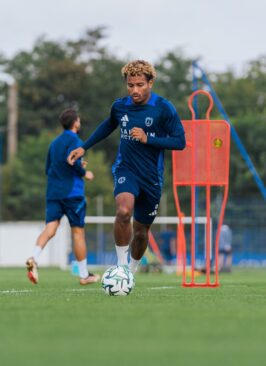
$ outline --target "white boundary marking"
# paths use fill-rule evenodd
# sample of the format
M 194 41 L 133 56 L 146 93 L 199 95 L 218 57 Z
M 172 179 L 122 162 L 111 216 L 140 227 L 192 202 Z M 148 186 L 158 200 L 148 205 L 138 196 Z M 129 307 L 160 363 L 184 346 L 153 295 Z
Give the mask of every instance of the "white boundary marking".
M 86 216 L 85 219 L 85 223 L 92 224 L 113 224 L 115 220 L 115 216 Z M 180 219 L 176 216 L 157 216 L 154 221 L 154 224 L 178 224 Z M 207 217 L 205 216 L 198 216 L 196 217 L 195 218 L 195 223 L 202 224 L 207 224 Z M 187 216 L 182 218 L 182 222 L 185 224 L 191 224 L 192 222 L 192 218 L 191 216 Z
M 94 291 L 98 291 L 102 289 L 100 288 L 84 288 L 80 289 L 68 289 L 63 292 L 81 292 Z
M 148 287 L 147 290 L 153 290 L 158 291 L 163 290 L 174 289 L 178 291 L 177 292 L 169 294 L 165 294 L 164 296 L 173 297 L 171 296 L 178 297 L 183 297 L 184 292 L 188 290 L 185 290 L 180 287 L 182 286 L 177 285 L 178 286 L 164 286 L 152 287 Z M 45 288 L 40 291 L 35 292 L 35 290 L 20 290 L 12 289 L 10 290 L 0 290 L 0 296 L 3 295 L 23 295 L 29 293 L 39 293 L 37 294 L 44 293 L 42 294 L 51 292 L 49 291 L 45 291 Z M 62 291 L 62 293 L 80 293 L 93 292 L 91 291 L 98 292 L 102 292 L 104 291 L 100 288 L 84 288 L 80 289 L 67 289 Z M 260 297 L 265 298 L 265 293 L 260 293 L 262 294 L 244 294 L 240 297 L 244 299 L 246 298 L 253 297 Z M 202 290 L 201 294 L 201 298 L 204 298 L 213 297 L 213 293 L 205 293 Z M 228 294 L 227 293 L 226 298 L 228 297 L 232 298 L 239 297 L 239 294 Z M 138 292 L 137 296 L 146 296 L 143 294 Z M 181 295 L 181 293 L 177 290 L 183 290 Z M 191 295 L 191 292 L 188 293 Z M 66 300 L 69 301 L 69 299 Z
M 20 290 L 13 289 L 9 290 L 0 290 L 0 295 L 14 295 L 30 293 L 37 293 L 33 290 Z M 68 289 L 61 291 L 65 293 L 70 292 L 82 292 L 95 291 L 99 291 L 102 289 L 100 288 L 83 288 L 85 289 L 81 288 L 83 289 Z M 42 289 L 41 292 L 43 293 L 48 292 L 44 289 Z M 49 290 L 48 291 L 49 293 Z
M 13 289 L 11 290 L 2 290 L 1 289 L 0 294 L 14 294 L 29 293 L 34 291 L 32 290 L 17 290 Z

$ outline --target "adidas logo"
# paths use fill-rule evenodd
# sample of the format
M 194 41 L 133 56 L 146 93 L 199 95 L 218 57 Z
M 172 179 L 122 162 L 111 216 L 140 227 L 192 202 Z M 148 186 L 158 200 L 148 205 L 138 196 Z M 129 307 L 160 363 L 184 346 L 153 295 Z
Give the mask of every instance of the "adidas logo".
M 155 206 L 155 210 L 147 215 L 151 216 L 156 216 L 157 214 L 158 209 L 159 205 L 157 203 Z
M 121 119 L 123 127 L 125 127 L 127 122 L 129 122 L 129 119 L 126 113 Z
M 125 114 L 121 119 L 122 122 L 128 122 L 129 120 L 127 114 Z

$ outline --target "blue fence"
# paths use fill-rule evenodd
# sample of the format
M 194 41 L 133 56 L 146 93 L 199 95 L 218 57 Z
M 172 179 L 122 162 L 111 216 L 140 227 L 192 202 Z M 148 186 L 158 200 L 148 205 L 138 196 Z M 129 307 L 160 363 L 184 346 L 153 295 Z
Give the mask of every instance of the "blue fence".
M 238 198 L 240 199 L 229 200 L 226 211 L 225 220 L 232 230 L 233 239 L 232 243 L 233 251 L 233 264 L 244 266 L 266 266 L 266 202 L 262 199 L 248 199 Z M 91 264 L 116 264 L 116 256 L 114 248 L 113 228 L 111 224 L 103 225 L 103 231 L 99 236 L 99 228 L 95 225 L 86 225 L 86 236 L 88 247 L 88 262 Z M 175 254 L 173 251 L 172 241 L 175 236 L 176 229 L 174 225 L 167 225 L 167 232 L 158 225 L 153 225 L 152 230 L 162 254 L 168 262 L 174 264 L 175 260 Z M 203 259 L 202 255 L 204 248 L 204 232 L 202 225 L 198 225 L 198 233 L 199 239 L 197 244 L 198 248 L 197 256 L 199 260 Z M 187 242 L 190 242 L 190 231 L 188 226 L 186 234 Z M 213 223 L 213 237 L 216 233 L 215 220 Z M 69 261 L 73 260 L 73 252 L 69 256 Z M 172 254 L 172 258 L 168 257 Z

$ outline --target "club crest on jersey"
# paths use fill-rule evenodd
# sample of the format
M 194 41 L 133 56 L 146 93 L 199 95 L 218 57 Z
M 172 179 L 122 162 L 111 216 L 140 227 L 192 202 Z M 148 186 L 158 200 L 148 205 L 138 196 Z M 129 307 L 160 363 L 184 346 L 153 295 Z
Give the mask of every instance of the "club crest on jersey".
M 124 177 L 120 177 L 118 180 L 118 181 L 119 184 L 123 184 L 125 182 L 126 178 Z
M 127 122 L 129 122 L 129 119 L 126 113 L 123 117 L 122 115 L 121 122 L 122 120 L 122 126 L 125 127 L 126 127 Z
M 145 125 L 148 127 L 150 127 L 153 123 L 153 118 L 150 117 L 146 117 L 145 121 Z

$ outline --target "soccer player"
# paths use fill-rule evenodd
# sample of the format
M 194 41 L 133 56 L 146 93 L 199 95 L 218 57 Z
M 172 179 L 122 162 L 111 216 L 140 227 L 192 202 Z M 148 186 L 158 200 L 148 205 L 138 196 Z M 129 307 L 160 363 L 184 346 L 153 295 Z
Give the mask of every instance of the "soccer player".
M 224 224 L 221 227 L 221 229 L 219 241 L 219 251 L 218 264 L 219 272 L 231 272 L 232 268 L 232 261 L 233 257 L 232 252 L 232 231 L 228 225 Z
M 114 179 L 114 193 L 116 205 L 116 216 L 114 227 L 115 246 L 118 259 L 118 265 L 128 264 L 129 245 L 131 245 L 131 250 L 129 267 L 133 274 L 136 272 L 139 263 L 148 245 L 148 231 L 157 214 L 163 185 L 164 149 L 181 150 L 185 148 L 185 139 L 184 130 L 179 117 L 173 105 L 167 100 L 151 91 L 156 75 L 154 67 L 146 61 L 136 60 L 125 65 L 122 69 L 122 74 L 125 79 L 129 96 L 114 101 L 108 118 L 104 120 L 82 146 L 71 152 L 68 158 L 69 164 L 73 165 L 77 159 L 84 155 L 86 150 L 109 135 L 119 126 L 120 130 L 120 144 L 117 158 L 112 167 L 112 171 Z M 134 215 L 132 237 L 131 217 Z
M 80 117 L 75 110 L 69 109 L 63 111 L 59 118 L 61 124 L 64 130 L 51 144 L 49 148 L 46 164 L 46 174 L 48 178 L 46 197 L 46 225 L 43 231 L 38 238 L 31 257 L 26 262 L 29 280 L 34 284 L 38 284 L 38 274 L 37 265 L 38 259 L 44 248 L 50 239 L 55 235 L 60 223 L 61 216 L 66 215 L 70 223 L 73 240 L 73 248 L 77 260 L 81 285 L 85 285 L 97 282 L 101 277 L 95 274 L 89 273 L 87 267 L 87 255 L 85 238 L 84 221 L 86 209 L 86 201 L 84 195 L 84 178 L 91 181 L 94 177 L 92 172 L 85 169 L 86 163 L 78 159 L 71 167 L 67 162 L 67 157 L 71 150 L 83 144 L 78 135 L 81 125 Z

